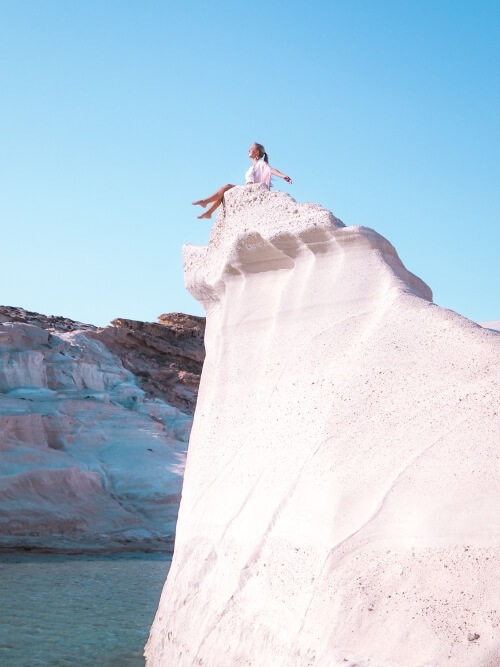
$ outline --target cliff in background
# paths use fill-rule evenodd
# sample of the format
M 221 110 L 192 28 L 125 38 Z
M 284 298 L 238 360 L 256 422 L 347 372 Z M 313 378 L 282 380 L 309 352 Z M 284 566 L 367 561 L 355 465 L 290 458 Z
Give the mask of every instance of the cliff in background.
M 185 285 L 207 310 L 206 357 L 189 447 L 173 560 L 146 650 L 148 667 L 199 665 L 296 667 L 333 665 L 493 667 L 500 664 L 499 614 L 500 520 L 500 335 L 432 303 L 431 289 L 405 268 L 392 245 L 373 230 L 359 226 L 346 227 L 329 212 L 314 204 L 300 204 L 284 193 L 269 192 L 261 184 L 230 189 L 217 215 L 208 247 L 184 246 Z
M 160 324 L 120 320 L 103 329 L 59 317 L 49 317 L 20 309 L 0 306 L 0 548 L 35 548 L 58 550 L 172 549 L 187 445 L 204 355 L 203 341 L 204 319 L 178 314 L 160 315 Z
M 118 357 L 125 368 L 133 373 L 139 386 L 143 389 L 149 398 L 156 397 L 192 416 L 194 411 L 202 367 L 205 354 L 203 340 L 205 328 L 205 318 L 179 313 L 162 314 L 158 317 L 159 323 L 117 318 L 111 322 L 111 326 L 101 328 L 62 317 L 44 315 L 24 310 L 23 308 L 0 306 L 0 323 L 12 322 L 29 324 L 54 333 L 84 332 L 89 337 L 104 343 L 107 349 Z

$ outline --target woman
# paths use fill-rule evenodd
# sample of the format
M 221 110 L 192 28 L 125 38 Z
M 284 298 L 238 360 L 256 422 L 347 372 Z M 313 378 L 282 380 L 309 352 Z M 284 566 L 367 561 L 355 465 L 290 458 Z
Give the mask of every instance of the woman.
M 249 156 L 252 160 L 252 165 L 248 170 L 245 175 L 246 184 L 260 183 L 264 183 L 269 190 L 271 184 L 271 175 L 277 176 L 292 184 L 292 179 L 268 165 L 268 156 L 262 144 L 254 143 L 249 150 Z M 212 205 L 207 212 L 197 217 L 200 219 L 205 218 L 209 219 L 214 211 L 219 207 L 222 202 L 224 195 L 227 191 L 235 186 L 231 184 L 227 184 L 221 188 L 211 196 L 207 198 L 193 202 L 193 205 L 199 205 L 205 208 L 210 202 Z

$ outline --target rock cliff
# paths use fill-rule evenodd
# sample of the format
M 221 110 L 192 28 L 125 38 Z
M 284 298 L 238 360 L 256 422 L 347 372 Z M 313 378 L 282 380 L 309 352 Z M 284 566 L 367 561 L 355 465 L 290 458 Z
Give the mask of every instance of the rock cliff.
M 101 329 L 59 317 L 48 317 L 18 308 L 0 307 L 0 548 L 32 548 L 62 550 L 172 549 L 186 450 L 204 354 L 203 343 L 204 319 L 177 314 L 160 316 L 160 324 L 115 319 L 114 326 Z
M 147 667 L 200 665 L 273 667 L 351 665 L 416 667 L 420 665 L 495 666 L 500 664 L 499 613 L 500 505 L 500 335 L 432 303 L 431 289 L 404 267 L 392 245 L 370 228 L 355 226 L 347 227 L 318 205 L 297 203 L 288 195 L 255 185 L 230 190 L 216 218 L 208 247 L 185 246 L 185 284 L 206 309 L 206 356 L 189 448 L 173 561 L 146 649 Z

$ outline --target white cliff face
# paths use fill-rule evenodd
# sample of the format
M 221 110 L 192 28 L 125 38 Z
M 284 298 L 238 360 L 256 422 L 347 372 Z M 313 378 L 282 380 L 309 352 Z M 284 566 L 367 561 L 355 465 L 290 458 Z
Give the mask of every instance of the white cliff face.
M 429 287 L 405 269 L 392 246 L 371 228 L 346 227 L 318 205 L 296 203 L 287 195 L 257 185 L 231 189 L 216 220 L 208 248 L 185 247 L 186 285 L 207 310 L 206 355 L 189 449 L 173 561 L 146 649 L 147 666 L 180 665 L 254 666 L 421 665 L 491 666 L 500 664 L 500 578 L 500 450 L 500 336 L 432 303 Z
M 173 539 L 191 417 L 159 399 L 149 399 L 137 385 L 134 377 L 102 343 L 87 336 L 85 331 L 55 332 L 27 323 L 4 321 L 0 326 L 0 547 L 9 548 L 81 549 L 168 548 Z

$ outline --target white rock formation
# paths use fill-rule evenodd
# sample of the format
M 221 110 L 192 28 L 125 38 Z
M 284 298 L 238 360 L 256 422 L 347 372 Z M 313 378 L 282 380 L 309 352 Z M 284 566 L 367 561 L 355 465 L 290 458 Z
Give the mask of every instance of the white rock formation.
M 392 245 L 373 230 L 358 226 L 346 227 L 318 205 L 296 203 L 287 195 L 257 185 L 231 189 L 213 227 L 209 247 L 185 247 L 186 285 L 207 310 L 206 358 L 190 442 L 173 561 L 146 649 L 148 667 L 196 665 L 274 667 L 347 665 L 498 667 L 500 663 L 500 354 L 500 336 L 432 303 L 429 287 L 405 269 Z
M 500 333 L 500 320 L 496 320 L 492 321 L 486 322 L 481 322 L 479 323 L 482 327 L 494 330 L 495 331 L 499 331 Z
M 9 322 L 3 314 L 0 336 L 0 548 L 30 548 L 86 550 L 109 550 L 137 548 L 169 548 L 173 540 L 191 417 L 159 399 L 148 399 L 133 375 L 100 341 L 89 338 L 89 331 L 51 331 L 29 323 Z

